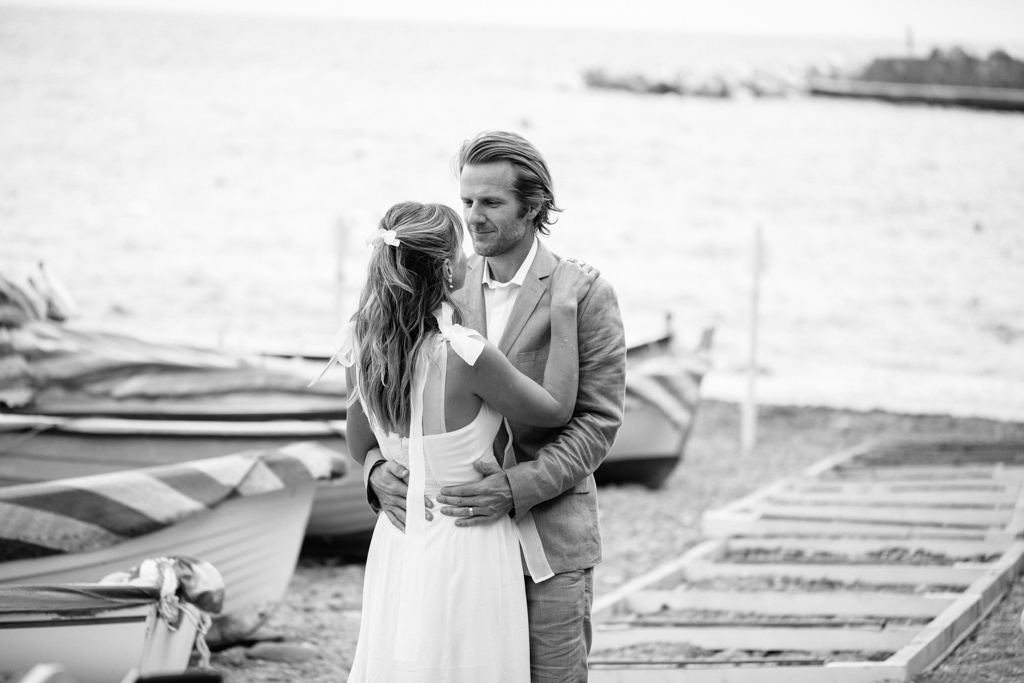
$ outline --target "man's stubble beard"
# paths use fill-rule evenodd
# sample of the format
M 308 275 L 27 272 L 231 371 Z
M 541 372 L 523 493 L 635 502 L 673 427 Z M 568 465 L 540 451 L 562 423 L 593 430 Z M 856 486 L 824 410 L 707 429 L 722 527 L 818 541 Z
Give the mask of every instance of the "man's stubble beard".
M 479 255 L 483 257 L 492 257 L 501 256 L 512 251 L 521 244 L 523 240 L 527 238 L 529 231 L 532 226 L 522 219 L 517 219 L 518 229 L 513 233 L 504 235 L 496 241 L 482 247 L 482 250 L 478 247 L 477 242 L 473 240 L 474 251 Z

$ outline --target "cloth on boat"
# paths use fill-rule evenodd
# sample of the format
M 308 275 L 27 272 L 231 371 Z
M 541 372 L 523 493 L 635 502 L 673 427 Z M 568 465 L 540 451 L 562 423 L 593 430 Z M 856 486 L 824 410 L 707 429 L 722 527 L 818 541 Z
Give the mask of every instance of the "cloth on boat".
M 220 573 L 211 563 L 189 556 L 173 556 L 146 559 L 139 565 L 128 571 L 116 572 L 103 578 L 100 583 L 118 585 L 141 586 L 158 589 L 159 601 L 159 615 L 171 631 L 177 630 L 186 616 L 196 621 L 197 631 L 196 647 L 200 655 L 200 668 L 209 668 L 211 652 L 205 638 L 213 624 L 211 614 L 219 613 L 223 606 L 225 583 Z M 200 609 L 197 618 L 182 607 L 183 601 L 194 605 Z
M 100 583 L 155 587 L 159 589 L 162 602 L 167 603 L 172 602 L 168 608 L 173 614 L 176 604 L 171 601 L 171 597 L 177 597 L 197 606 L 205 612 L 213 614 L 219 613 L 223 607 L 225 583 L 221 574 L 210 562 L 189 556 L 173 556 L 148 559 L 127 571 L 114 572 L 102 578 Z
M 447 367 L 447 337 L 461 336 L 456 352 L 464 351 L 475 361 L 484 344 L 467 330 L 445 330 L 425 341 L 414 362 L 409 438 L 374 428 L 383 456 L 407 467 L 410 472 L 405 534 L 397 529 L 386 515 L 379 515 L 367 560 L 359 638 L 348 682 L 382 681 L 472 683 L 479 681 L 526 683 L 530 680 L 529 639 L 524 580 L 515 523 L 508 515 L 486 526 L 456 527 L 453 518 L 435 513 L 429 523 L 425 518 L 424 494 L 434 500 L 442 487 L 477 481 L 483 477 L 472 465 L 478 458 L 492 455 L 492 442 L 504 418 L 485 402 L 470 424 L 450 432 L 446 430 L 443 405 Z
M 275 449 L 254 451 L 163 466 L 0 488 L 0 562 L 49 555 L 92 551 L 116 545 L 129 539 L 153 532 L 214 508 L 231 499 L 282 490 L 299 484 L 343 474 L 344 465 L 336 452 L 313 442 L 302 442 Z

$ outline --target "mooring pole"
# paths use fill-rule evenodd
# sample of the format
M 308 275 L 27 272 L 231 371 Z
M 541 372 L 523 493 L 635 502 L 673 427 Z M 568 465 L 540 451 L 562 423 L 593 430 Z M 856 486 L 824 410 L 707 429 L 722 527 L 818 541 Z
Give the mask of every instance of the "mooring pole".
M 759 316 L 760 282 L 764 267 L 764 251 L 762 230 L 759 225 L 754 228 L 752 263 L 752 274 L 749 327 L 749 353 L 747 371 L 747 389 L 742 406 L 741 421 L 741 450 L 744 457 L 752 455 L 756 444 L 757 418 L 756 387 Z

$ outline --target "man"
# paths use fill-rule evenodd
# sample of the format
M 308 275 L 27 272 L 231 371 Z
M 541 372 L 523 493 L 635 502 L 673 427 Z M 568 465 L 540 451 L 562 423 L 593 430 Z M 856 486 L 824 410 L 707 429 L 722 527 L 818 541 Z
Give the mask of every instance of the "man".
M 483 525 L 509 513 L 519 520 L 531 514 L 553 576 L 536 582 L 525 567 L 533 682 L 585 681 L 592 634 L 593 567 L 602 559 L 595 481 L 592 475 L 611 447 L 622 420 L 625 372 L 625 344 L 620 312 L 612 286 L 599 277 L 578 307 L 579 389 L 573 418 L 564 428 L 537 428 L 511 422 L 514 463 L 503 457 L 508 438 L 503 429 L 495 446 L 496 459 L 482 459 L 475 466 L 486 477 L 476 484 L 445 488 L 437 498 L 443 514 L 455 517 L 459 526 Z M 478 330 L 500 349 L 520 371 L 542 383 L 550 337 L 550 275 L 559 259 L 538 241 L 538 234 L 547 235 L 555 205 L 550 173 L 542 156 L 528 141 L 513 133 L 491 132 L 464 143 L 457 160 L 464 217 L 477 255 L 471 259 L 465 286 L 458 294 L 467 327 Z M 369 495 L 400 528 L 404 523 L 407 472 L 397 464 L 368 461 L 365 466 Z

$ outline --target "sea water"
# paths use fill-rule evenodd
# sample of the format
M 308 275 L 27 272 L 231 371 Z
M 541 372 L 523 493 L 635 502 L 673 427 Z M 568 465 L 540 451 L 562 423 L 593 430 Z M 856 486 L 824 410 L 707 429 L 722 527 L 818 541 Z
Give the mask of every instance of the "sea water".
M 42 260 L 71 290 L 82 308 L 78 326 L 116 329 L 153 338 L 243 349 L 327 349 L 335 327 L 354 307 L 368 256 L 363 242 L 389 204 L 408 199 L 460 205 L 450 161 L 464 139 L 487 129 L 514 130 L 534 142 L 550 162 L 562 213 L 547 242 L 555 252 L 595 263 L 618 292 L 631 341 L 660 333 L 667 312 L 683 346 L 695 344 L 702 326 L 715 325 L 714 366 L 705 383 L 706 396 L 742 398 L 749 353 L 755 227 L 763 230 L 765 265 L 759 281 L 757 393 L 760 400 L 1024 418 L 1024 114 L 808 98 L 710 100 L 585 89 L 580 76 L 587 68 L 693 75 L 767 68 L 796 74 L 809 65 L 850 64 L 903 48 L 873 42 L 359 23 L 334 19 L 296 19 L 1 8 L 0 13 L 0 261 L 7 265 Z

